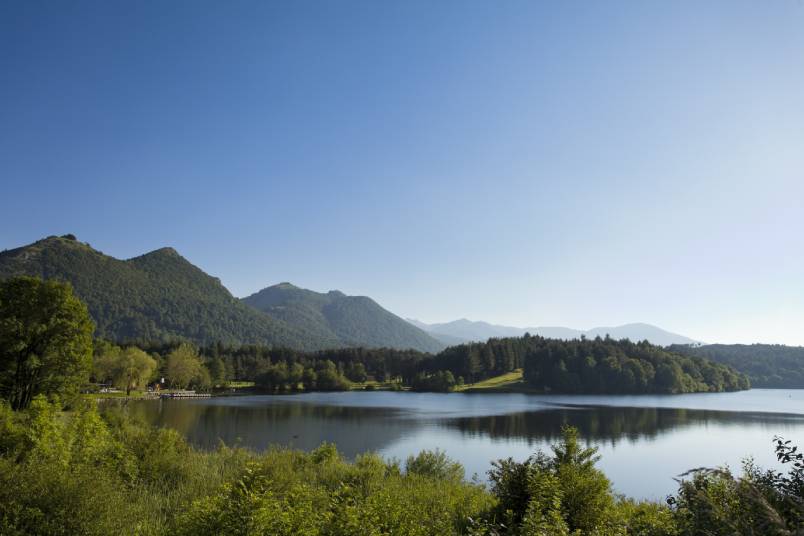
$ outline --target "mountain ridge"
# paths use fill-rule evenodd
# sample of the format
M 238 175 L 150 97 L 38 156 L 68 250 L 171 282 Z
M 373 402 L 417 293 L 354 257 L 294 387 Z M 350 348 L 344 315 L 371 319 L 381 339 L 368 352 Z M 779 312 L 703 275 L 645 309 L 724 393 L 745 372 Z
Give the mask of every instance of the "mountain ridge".
M 348 295 L 336 290 L 321 294 L 284 282 L 271 287 L 282 294 L 281 299 L 269 305 L 267 313 L 232 295 L 219 278 L 208 274 L 185 258 L 173 247 L 162 247 L 125 260 L 109 256 L 76 239 L 74 235 L 46 237 L 30 244 L 0 252 L 0 278 L 23 275 L 70 282 L 77 295 L 85 302 L 96 325 L 95 336 L 119 342 L 168 342 L 185 339 L 198 344 L 219 342 L 236 345 L 253 344 L 313 351 L 353 346 L 388 347 L 433 352 L 443 349 L 444 345 L 426 333 L 386 310 L 369 297 Z
M 597 327 L 587 330 L 583 330 L 559 326 L 546 326 L 521 328 L 494 324 L 483 321 L 473 321 L 462 318 L 451 322 L 427 324 L 414 319 L 407 319 L 413 324 L 418 326 L 441 340 L 449 338 L 458 338 L 464 342 L 477 341 L 484 341 L 490 338 L 521 336 L 527 333 L 555 339 L 575 339 L 584 336 L 589 338 L 610 336 L 615 339 L 629 338 L 633 341 L 646 340 L 661 346 L 666 346 L 672 344 L 698 344 L 699 342 L 685 336 L 671 332 L 650 324 L 638 322 L 608 327 Z
M 323 293 L 305 289 L 285 282 L 270 286 L 242 299 L 243 302 L 266 314 L 304 328 L 345 346 L 383 346 L 402 349 L 411 348 L 426 352 L 439 352 L 445 345 L 419 328 L 383 308 L 368 296 L 349 296 L 338 290 L 333 290 Z
M 96 325 L 95 336 L 120 342 L 188 340 L 202 344 L 219 341 L 227 343 L 298 347 L 312 350 L 325 348 L 323 344 L 299 329 L 255 311 L 238 300 L 214 277 L 207 274 L 170 247 L 162 248 L 125 260 L 114 258 L 99 251 L 69 235 L 48 237 L 27 245 L 0 252 L 0 278 L 24 275 L 70 282 L 79 297 L 85 302 Z

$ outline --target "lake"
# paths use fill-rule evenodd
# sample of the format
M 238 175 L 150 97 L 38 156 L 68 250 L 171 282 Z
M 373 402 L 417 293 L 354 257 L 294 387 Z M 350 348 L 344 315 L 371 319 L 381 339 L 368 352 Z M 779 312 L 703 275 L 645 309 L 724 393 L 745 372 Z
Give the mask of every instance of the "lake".
M 325 441 L 336 443 L 340 451 L 350 459 L 360 452 L 375 451 L 387 458 L 403 459 L 422 450 L 439 448 L 464 465 L 468 476 L 485 480 L 491 460 L 510 456 L 520 461 L 557 440 L 563 423 L 577 427 L 584 440 L 598 447 L 602 456 L 599 466 L 613 482 L 616 491 L 633 497 L 659 500 L 678 489 L 674 478 L 691 468 L 724 466 L 739 468 L 743 459 L 751 455 L 761 467 L 777 467 L 772 442 L 776 434 L 804 447 L 804 390 L 755 389 L 741 392 L 674 395 L 613 396 L 373 392 L 310 393 L 291 395 L 222 397 L 208 399 L 144 401 L 129 402 L 126 410 L 154 424 L 175 428 L 196 445 L 210 449 L 222 441 L 260 450 L 275 444 L 310 450 Z

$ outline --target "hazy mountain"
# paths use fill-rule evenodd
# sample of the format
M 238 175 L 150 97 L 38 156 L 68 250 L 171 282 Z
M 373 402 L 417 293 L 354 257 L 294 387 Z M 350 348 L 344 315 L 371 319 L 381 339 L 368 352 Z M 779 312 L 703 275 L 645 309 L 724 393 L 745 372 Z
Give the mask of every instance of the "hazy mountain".
M 314 334 L 318 337 L 342 346 L 388 347 L 406 349 L 411 348 L 427 352 L 436 352 L 447 346 L 424 331 L 386 310 L 371 299 L 363 296 L 348 296 L 338 290 L 321 293 L 297 287 L 289 283 L 281 283 L 266 288 L 242 300 L 243 302 L 275 318 Z
M 460 337 L 431 331 L 429 325 L 414 319 L 407 318 L 406 320 L 410 323 L 426 332 L 435 339 L 447 346 L 453 346 L 463 344 L 472 340 Z
M 150 341 L 164 341 L 180 338 L 202 343 L 218 341 L 235 344 L 252 343 L 311 349 L 326 348 L 330 341 L 256 311 L 231 295 L 218 279 L 208 275 L 182 257 L 173 248 L 163 248 L 129 260 L 120 260 L 106 255 L 70 237 L 50 237 L 25 246 L 0 253 L 0 279 L 17 275 L 27 275 L 70 281 L 80 299 L 86 302 L 97 327 L 96 336 L 117 341 L 145 340 Z
M 664 346 L 672 344 L 693 344 L 697 342 L 687 337 L 667 331 L 652 325 L 643 323 L 635 323 L 612 327 L 600 327 L 587 330 L 581 330 L 564 327 L 535 327 L 521 328 L 491 324 L 486 322 L 462 319 L 447 323 L 427 324 L 414 320 L 408 320 L 437 338 L 442 337 L 450 337 L 457 338 L 463 341 L 484 341 L 492 337 L 502 337 L 521 336 L 527 333 L 555 339 L 575 339 L 583 335 L 589 338 L 608 335 L 615 339 L 627 338 L 633 341 L 647 340 L 654 344 Z
M 471 341 L 484 341 L 493 337 L 514 337 L 523 335 L 525 331 L 519 328 L 495 325 L 490 324 L 482 321 L 471 321 L 464 318 L 446 323 L 427 324 L 414 320 L 408 320 L 434 336 L 439 336 L 451 338 L 459 343 Z
M 633 323 L 620 326 L 612 327 L 601 327 L 592 329 L 585 332 L 587 337 L 604 336 L 608 334 L 615 339 L 627 338 L 633 341 L 647 340 L 654 344 L 662 346 L 667 346 L 673 344 L 695 344 L 699 342 L 685 336 L 667 331 L 655 326 L 644 323 Z

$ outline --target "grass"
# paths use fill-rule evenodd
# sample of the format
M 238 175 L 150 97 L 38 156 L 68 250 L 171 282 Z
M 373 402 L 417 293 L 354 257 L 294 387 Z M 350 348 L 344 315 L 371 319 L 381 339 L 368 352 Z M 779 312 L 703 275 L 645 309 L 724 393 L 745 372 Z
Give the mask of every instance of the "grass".
M 243 388 L 250 388 L 255 386 L 255 381 L 228 381 L 227 384 L 227 388 L 232 388 L 236 389 Z
M 521 368 L 508 373 L 483 380 L 479 382 L 458 386 L 453 390 L 456 392 L 514 392 L 523 391 L 527 389 L 523 379 L 523 372 Z
M 118 392 L 102 393 L 85 393 L 81 396 L 88 399 L 98 399 L 121 398 L 138 398 L 142 397 L 146 394 L 152 395 L 154 393 L 146 393 L 143 391 L 136 390 L 132 390 L 129 395 L 126 395 L 125 391 Z

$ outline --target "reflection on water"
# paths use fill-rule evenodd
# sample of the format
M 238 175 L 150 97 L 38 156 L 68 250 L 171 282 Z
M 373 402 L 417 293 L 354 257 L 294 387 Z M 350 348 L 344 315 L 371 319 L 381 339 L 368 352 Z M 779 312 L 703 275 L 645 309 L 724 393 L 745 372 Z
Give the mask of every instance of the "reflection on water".
M 458 430 L 466 436 L 488 436 L 494 439 L 509 438 L 522 438 L 530 440 L 553 442 L 559 438 L 561 429 L 565 425 L 575 426 L 588 442 L 617 444 L 622 439 L 634 441 L 646 438 L 654 438 L 660 434 L 686 427 L 707 427 L 711 425 L 739 427 L 757 425 L 773 430 L 779 424 L 804 426 L 804 416 L 780 414 L 767 414 L 751 412 L 735 412 L 673 408 L 647 408 L 594 406 L 578 406 L 567 408 L 559 408 L 492 416 L 466 417 L 445 420 L 444 425 Z
M 261 450 L 275 443 L 310 450 L 324 441 L 335 442 L 342 453 L 350 458 L 361 452 L 376 451 L 388 457 L 403 458 L 422 449 L 441 448 L 466 466 L 468 474 L 484 475 L 492 459 L 510 456 L 520 459 L 558 439 L 562 425 L 576 426 L 584 439 L 601 447 L 602 466 L 620 492 L 639 497 L 659 498 L 675 489 L 673 477 L 694 466 L 737 465 L 744 456 L 752 455 L 765 466 L 774 464 L 770 439 L 779 433 L 801 444 L 804 437 L 804 391 L 756 390 L 738 394 L 686 395 L 674 397 L 600 397 L 536 396 L 516 394 L 474 395 L 376 392 L 372 393 L 310 393 L 305 395 L 236 397 L 193 400 L 140 401 L 129 403 L 124 410 L 157 425 L 172 427 L 185 434 L 192 443 L 208 449 L 221 441 Z M 767 413 L 768 408 L 777 408 L 778 413 Z
M 415 420 L 399 418 L 401 411 L 389 408 L 353 407 L 326 405 L 275 403 L 270 396 L 263 404 L 223 405 L 174 400 L 131 403 L 129 411 L 152 423 L 177 429 L 195 444 L 207 448 L 214 447 L 222 441 L 230 446 L 235 444 L 261 450 L 275 444 L 310 450 L 326 441 L 336 443 L 340 451 L 350 458 L 361 452 L 378 451 L 418 427 Z

